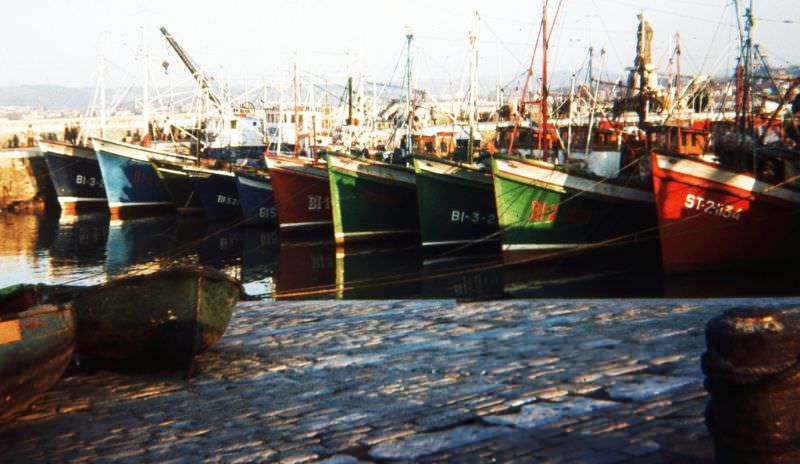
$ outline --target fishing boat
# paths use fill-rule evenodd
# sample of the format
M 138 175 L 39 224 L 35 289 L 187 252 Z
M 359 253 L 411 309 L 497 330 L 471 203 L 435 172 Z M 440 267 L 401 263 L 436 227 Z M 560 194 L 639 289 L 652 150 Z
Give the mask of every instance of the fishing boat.
M 258 170 L 246 171 L 242 170 L 235 173 L 236 185 L 244 218 L 245 223 L 250 224 L 277 224 L 277 215 L 271 180 L 268 173 L 262 170 Z
M 679 147 L 674 150 L 654 150 L 652 156 L 654 186 L 656 194 L 663 265 L 665 272 L 684 272 L 731 267 L 754 267 L 795 262 L 800 256 L 796 233 L 800 226 L 800 153 L 797 149 L 800 138 L 795 131 L 789 144 L 782 137 L 795 123 L 797 109 L 790 113 L 784 124 L 778 122 L 785 106 L 792 98 L 792 93 L 800 87 L 800 79 L 795 78 L 767 120 L 750 108 L 753 53 L 751 46 L 753 17 L 747 9 L 745 30 L 739 29 L 742 47 L 737 68 L 737 112 L 735 122 L 717 131 L 713 148 L 700 155 Z
M 587 156 L 574 157 L 566 150 L 555 125 L 549 119 L 547 76 L 547 46 L 549 39 L 546 26 L 547 6 L 545 1 L 543 13 L 543 69 L 539 124 L 531 125 L 534 145 L 539 149 L 531 151 L 532 158 L 511 156 L 515 139 L 513 131 L 506 155 L 494 156 L 493 164 L 495 195 L 503 250 L 559 256 L 556 250 L 585 251 L 625 245 L 632 255 L 641 256 L 639 245 L 644 245 L 649 251 L 648 242 L 654 243 L 657 223 L 654 198 L 646 153 L 646 133 L 639 129 L 632 129 L 620 153 L 609 152 L 608 145 L 614 146 L 617 135 L 613 133 L 601 144 L 602 162 L 593 166 Z M 631 75 L 638 84 L 632 101 L 639 102 L 639 123 L 646 126 L 649 99 L 657 84 L 649 63 L 652 30 L 647 22 L 640 17 L 636 63 Z M 591 122 L 584 138 L 589 144 L 593 139 Z
M 310 158 L 281 154 L 268 154 L 265 158 L 272 185 L 279 228 L 284 232 L 304 232 L 325 233 L 332 230 L 331 193 L 326 162 Z
M 25 408 L 41 394 L 50 388 L 61 377 L 69 362 L 75 346 L 76 336 L 76 323 L 74 311 L 70 304 L 42 304 L 38 290 L 35 286 L 19 285 L 0 290 L 0 420 L 6 420 L 16 412 Z
M 467 101 L 467 124 L 450 126 L 455 144 L 454 150 L 443 157 L 415 154 L 413 159 L 419 214 L 419 223 L 422 245 L 430 250 L 446 249 L 459 254 L 498 250 L 499 238 L 491 169 L 480 157 L 481 136 L 477 126 L 477 77 L 478 55 L 476 42 L 478 17 L 476 13 L 473 29 L 469 36 L 470 44 L 470 82 Z M 423 144 L 429 153 L 437 148 L 451 145 L 443 141 L 434 139 L 438 144 Z M 438 136 L 447 133 L 440 130 L 429 131 Z
M 668 272 L 685 272 L 717 268 L 787 262 L 797 259 L 800 255 L 796 242 L 795 232 L 800 229 L 800 184 L 765 179 L 761 176 L 682 155 L 655 151 L 653 155 L 653 169 L 664 270 Z
M 230 171 L 187 166 L 183 169 L 189 174 L 189 178 L 203 206 L 207 217 L 212 220 L 232 220 L 242 216 L 242 211 L 234 173 Z
M 49 298 L 55 301 L 71 300 L 77 317 L 78 326 L 76 351 L 81 355 L 109 359 L 124 359 L 150 356 L 154 360 L 167 360 L 179 363 L 187 361 L 216 343 L 224 334 L 241 289 L 239 282 L 220 271 L 210 267 L 191 266 L 174 268 L 145 275 L 118 278 L 102 285 L 54 292 Z
M 125 219 L 133 217 L 176 212 L 171 197 L 164 187 L 150 161 L 152 159 L 181 164 L 194 161 L 195 158 L 172 153 L 153 150 L 134 145 L 97 138 L 91 138 L 100 167 L 107 196 L 112 219 Z
M 655 200 L 649 178 L 640 176 L 638 170 L 622 172 L 613 179 L 592 176 L 583 169 L 572 171 L 569 167 L 538 160 L 516 159 L 496 156 L 493 161 L 495 194 L 502 240 L 504 250 L 551 251 L 607 244 L 620 244 L 639 239 L 649 231 L 653 235 L 656 225 Z
M 350 155 L 327 153 L 333 214 L 334 234 L 335 243 L 340 244 L 384 240 L 419 240 L 419 219 L 415 177 L 413 169 L 402 165 L 386 163 Z
M 194 185 L 190 178 L 190 173 L 182 168 L 186 163 L 180 164 L 163 160 L 159 160 L 150 158 L 150 162 L 154 169 L 164 188 L 167 192 L 176 210 L 182 215 L 200 215 L 205 214 L 205 210 L 199 196 L 195 191 Z
M 422 245 L 431 248 L 451 248 L 464 247 L 471 250 L 478 246 L 496 249 L 500 240 L 495 203 L 493 182 L 491 172 L 473 165 L 456 162 L 439 158 L 415 155 L 414 166 L 416 177 L 416 189 L 419 212 L 419 223 Z
M 38 140 L 38 144 L 44 156 L 56 193 L 62 213 L 69 214 L 77 214 L 88 212 L 105 211 L 108 207 L 108 202 L 100 169 L 94 150 L 90 147 L 55 141 Z

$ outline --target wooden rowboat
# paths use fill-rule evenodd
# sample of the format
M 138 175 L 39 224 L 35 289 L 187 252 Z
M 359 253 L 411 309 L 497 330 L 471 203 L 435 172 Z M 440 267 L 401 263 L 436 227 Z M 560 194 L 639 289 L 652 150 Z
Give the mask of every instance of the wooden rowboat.
M 120 278 L 101 285 L 63 292 L 52 296 L 57 301 L 71 300 L 78 318 L 77 345 L 76 351 L 81 355 L 111 359 L 145 358 L 157 362 L 190 362 L 193 356 L 203 351 L 218 341 L 226 329 L 241 289 L 240 283 L 223 272 L 210 267 L 191 266 L 174 268 L 145 275 Z
M 76 333 L 76 324 L 74 312 L 70 304 L 42 304 L 36 286 L 19 286 L 0 290 L 0 420 L 5 420 L 14 413 L 28 406 L 36 397 L 50 388 L 62 375 L 68 364 L 75 347 Z

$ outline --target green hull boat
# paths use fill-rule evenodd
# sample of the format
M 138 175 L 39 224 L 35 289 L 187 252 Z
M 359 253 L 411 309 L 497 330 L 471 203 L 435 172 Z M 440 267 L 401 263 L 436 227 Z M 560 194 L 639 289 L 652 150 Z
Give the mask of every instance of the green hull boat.
M 188 172 L 182 169 L 182 165 L 161 160 L 151 159 L 150 162 L 173 203 L 179 214 L 193 214 L 200 215 L 205 213 L 204 209 L 199 197 L 196 193 Z
M 416 181 L 413 170 L 403 166 L 389 164 L 343 154 L 328 153 L 327 158 L 330 183 L 335 242 L 340 245 L 361 242 L 370 242 L 386 240 L 419 240 L 419 222 L 416 192 Z
M 41 394 L 50 388 L 61 377 L 69 362 L 75 346 L 76 334 L 76 325 L 75 316 L 71 305 L 41 304 L 36 286 L 16 286 L 8 289 L 0 289 L 0 421 L 7 419 L 16 412 L 25 408 Z
M 109 359 L 148 358 L 176 363 L 186 362 L 218 341 L 226 329 L 241 289 L 239 282 L 220 271 L 208 267 L 194 266 L 174 268 L 146 275 L 120 278 L 102 285 L 60 294 L 57 299 L 72 298 L 78 321 L 77 344 L 76 351 L 81 355 Z
M 441 248 L 445 247 L 458 248 L 471 251 L 479 247 L 495 250 L 499 250 L 499 237 L 492 176 L 491 172 L 486 172 L 469 165 L 460 164 L 446 160 L 416 155 L 414 160 L 421 231 L 422 245 L 428 248 Z

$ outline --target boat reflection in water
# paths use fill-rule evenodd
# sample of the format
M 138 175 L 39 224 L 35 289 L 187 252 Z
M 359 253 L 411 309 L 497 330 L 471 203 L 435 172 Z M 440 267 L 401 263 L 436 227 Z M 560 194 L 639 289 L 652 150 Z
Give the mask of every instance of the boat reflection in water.
M 186 258 L 182 252 L 177 255 L 171 246 L 174 242 L 173 236 L 178 228 L 178 219 L 174 216 L 168 216 L 121 221 L 114 221 L 110 223 L 106 247 L 105 271 L 108 278 L 124 275 L 131 273 L 152 272 L 176 263 L 182 262 L 180 258 Z
M 280 246 L 278 226 L 265 227 L 261 226 L 248 226 L 243 228 L 241 268 L 241 279 L 247 294 L 257 296 L 271 296 L 275 291 L 275 280 L 277 272 Z
M 108 214 L 102 213 L 94 213 L 77 216 L 71 215 L 62 215 L 55 224 L 53 240 L 49 247 L 49 264 L 48 277 L 51 281 L 68 282 L 84 285 L 101 283 L 104 272 L 104 266 L 106 258 L 105 246 L 107 242 L 109 230 Z
M 300 241 L 286 240 L 284 235 L 284 240 L 280 242 L 274 295 L 275 299 L 299 298 L 316 299 L 330 299 L 335 285 L 335 247 L 333 241 Z
M 419 275 L 422 269 L 421 249 L 415 246 L 373 247 L 364 245 L 336 249 L 336 298 L 341 299 L 422 298 L 422 282 Z
M 726 272 L 711 272 L 664 277 L 657 260 L 624 260 L 617 254 L 580 259 L 569 255 L 552 257 L 544 262 L 536 259 L 516 261 L 519 255 L 499 254 L 460 256 L 446 252 L 432 254 L 418 246 L 398 244 L 337 249 L 332 239 L 298 239 L 282 233 L 274 226 L 215 223 L 199 218 L 164 217 L 110 222 L 107 214 L 70 217 L 0 214 L 0 287 L 22 282 L 93 284 L 123 275 L 146 272 L 184 264 L 203 264 L 220 268 L 230 275 L 241 279 L 248 294 L 262 298 L 289 299 L 354 299 L 421 298 L 491 299 L 498 298 L 679 298 L 789 296 L 797 294 L 800 270 L 780 268 Z

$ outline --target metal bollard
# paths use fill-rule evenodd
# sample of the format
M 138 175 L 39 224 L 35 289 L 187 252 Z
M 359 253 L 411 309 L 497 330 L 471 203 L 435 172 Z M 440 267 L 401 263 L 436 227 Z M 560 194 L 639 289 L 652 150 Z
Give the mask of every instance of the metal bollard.
M 706 409 L 706 424 L 714 439 L 716 463 L 751 464 L 776 463 L 800 463 L 800 320 L 773 308 L 743 307 L 728 310 L 708 322 L 706 326 L 707 351 L 702 355 L 702 368 L 706 376 L 705 387 L 711 397 Z

